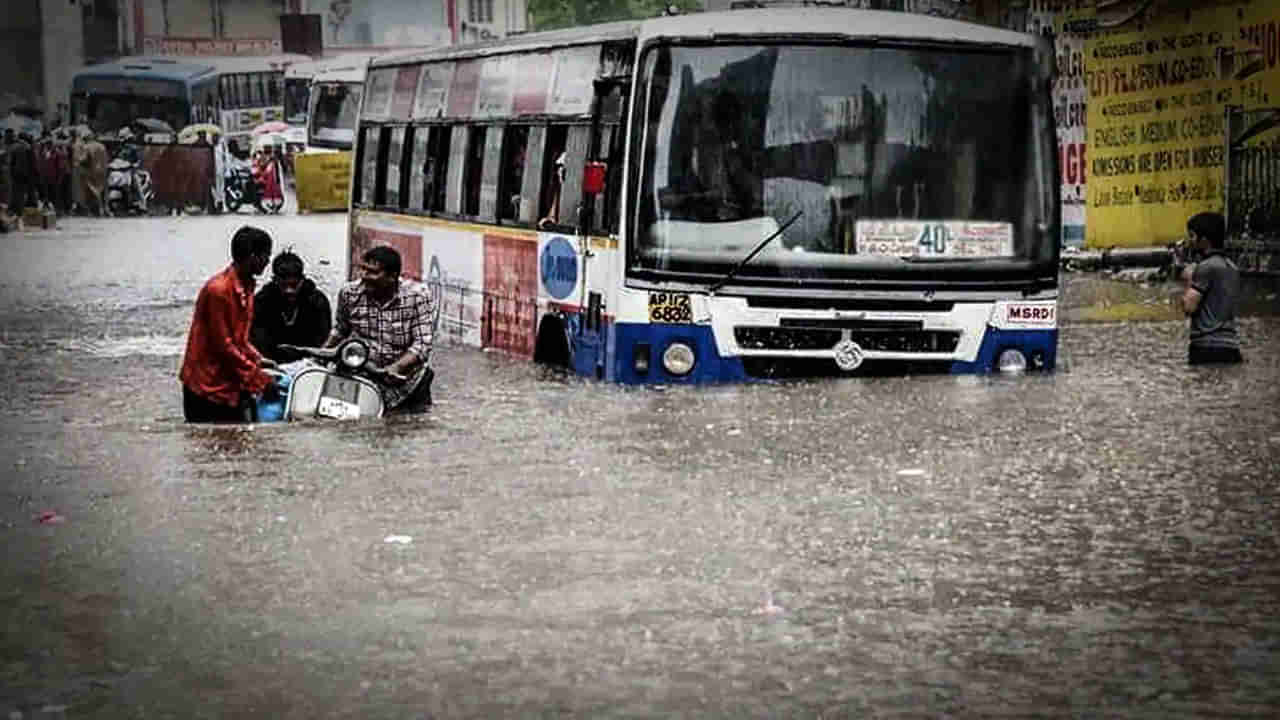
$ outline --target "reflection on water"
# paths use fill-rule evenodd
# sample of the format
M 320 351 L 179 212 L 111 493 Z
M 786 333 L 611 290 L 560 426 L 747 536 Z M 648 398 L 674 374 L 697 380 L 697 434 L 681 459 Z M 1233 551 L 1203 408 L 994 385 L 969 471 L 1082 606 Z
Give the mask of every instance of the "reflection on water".
M 43 345 L 5 341 L 0 395 L 3 531 L 0 709 L 40 718 L 42 708 L 66 706 L 67 717 L 389 717 L 524 716 L 554 712 L 585 716 L 1184 716 L 1270 714 L 1280 701 L 1274 678 L 1280 655 L 1278 517 L 1280 322 L 1254 318 L 1244 322 L 1246 365 L 1208 370 L 1185 367 L 1185 327 L 1179 323 L 1068 327 L 1062 334 L 1073 372 L 1049 376 L 865 378 L 706 388 L 620 388 L 553 374 L 497 355 L 451 347 L 438 351 L 435 407 L 428 414 L 350 426 L 317 423 L 195 429 L 180 423 L 176 343 L 130 346 L 72 340 L 79 327 L 107 321 L 87 310 L 42 315 Z M 156 309 L 155 338 L 181 337 L 190 308 Z M 56 526 L 32 521 L 47 508 L 67 518 Z

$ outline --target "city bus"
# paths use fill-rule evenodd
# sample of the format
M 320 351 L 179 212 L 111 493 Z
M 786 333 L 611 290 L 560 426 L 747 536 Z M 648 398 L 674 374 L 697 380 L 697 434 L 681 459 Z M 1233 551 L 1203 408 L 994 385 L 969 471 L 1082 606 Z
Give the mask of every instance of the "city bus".
M 177 131 L 192 123 L 215 123 L 223 129 L 225 137 L 239 139 L 242 145 L 252 129 L 263 122 L 283 119 L 283 73 L 291 63 L 309 61 L 306 55 L 284 54 L 252 57 L 225 57 L 129 56 L 111 62 L 85 67 L 73 76 L 71 91 L 72 116 L 76 122 L 85 121 L 96 133 L 112 132 L 138 118 L 154 118 L 164 121 Z
M 371 55 L 349 55 L 332 59 L 314 74 L 310 87 L 307 120 L 307 152 L 350 151 L 354 143 L 355 128 L 366 76 L 366 70 Z
M 303 139 L 305 147 L 301 155 L 292 155 L 299 211 L 342 211 L 348 208 L 351 165 L 351 151 L 369 55 L 345 55 L 325 60 L 314 70 L 308 95 L 309 101 Z
M 802 376 L 891 372 L 1010 373 L 1052 370 L 1056 365 L 1060 210 L 1054 118 L 1049 90 L 1056 61 L 1047 40 L 992 27 L 900 12 L 808 7 L 802 11 L 750 9 L 657 18 L 519 36 L 489 43 L 379 57 L 368 68 L 352 172 L 347 242 L 351 275 L 367 247 L 390 244 L 402 253 L 405 275 L 423 281 L 433 295 L 435 338 L 503 351 L 613 382 L 636 384 L 730 382 Z

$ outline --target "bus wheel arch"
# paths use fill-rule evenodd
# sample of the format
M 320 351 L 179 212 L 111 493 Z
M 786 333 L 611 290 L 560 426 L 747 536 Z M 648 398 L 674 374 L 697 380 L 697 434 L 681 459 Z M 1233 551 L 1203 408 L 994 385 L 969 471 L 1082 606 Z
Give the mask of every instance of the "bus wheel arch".
M 566 324 L 563 318 L 555 313 L 544 314 L 540 322 L 534 349 L 534 362 L 556 367 L 569 367 L 571 363 L 571 354 Z

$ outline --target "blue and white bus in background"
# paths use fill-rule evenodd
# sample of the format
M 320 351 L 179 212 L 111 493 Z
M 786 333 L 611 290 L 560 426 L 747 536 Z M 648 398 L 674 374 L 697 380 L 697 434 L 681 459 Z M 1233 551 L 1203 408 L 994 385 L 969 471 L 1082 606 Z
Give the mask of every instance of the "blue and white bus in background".
M 229 57 L 127 56 L 111 62 L 85 67 L 73 76 L 71 92 L 72 117 L 77 124 L 83 119 L 96 133 L 110 133 L 138 118 L 151 118 L 164 121 L 176 132 L 193 123 L 212 123 L 220 126 L 226 138 L 237 138 L 246 149 L 249 132 L 263 122 L 284 119 L 284 71 L 292 63 L 309 61 L 309 56 L 297 54 L 267 56 Z
M 350 203 L 349 250 L 352 272 L 365 248 L 384 243 L 400 249 L 406 273 L 427 283 L 435 299 L 436 339 L 494 348 L 620 383 L 698 383 L 910 369 L 962 373 L 1046 371 L 1055 367 L 1058 335 L 1059 183 L 1050 84 L 1056 61 L 1050 43 L 1040 38 L 981 25 L 898 12 L 808 7 L 803 10 L 752 9 L 659 18 L 519 36 L 481 44 L 383 56 L 369 66 L 357 134 Z

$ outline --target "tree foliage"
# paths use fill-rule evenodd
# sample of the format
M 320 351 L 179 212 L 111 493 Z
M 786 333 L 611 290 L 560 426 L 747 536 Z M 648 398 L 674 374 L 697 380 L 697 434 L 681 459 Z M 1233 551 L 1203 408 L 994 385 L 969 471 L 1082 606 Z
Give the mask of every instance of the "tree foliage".
M 622 20 L 657 17 L 669 6 L 673 6 L 682 13 L 702 10 L 700 0 L 528 0 L 531 30 L 539 31 Z

